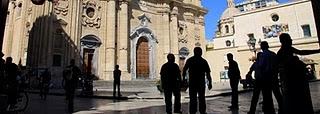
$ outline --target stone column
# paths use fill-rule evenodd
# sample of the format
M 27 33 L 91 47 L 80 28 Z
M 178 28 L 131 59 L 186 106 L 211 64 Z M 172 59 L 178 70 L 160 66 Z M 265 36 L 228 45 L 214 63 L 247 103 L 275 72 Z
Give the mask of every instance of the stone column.
M 178 49 L 179 51 L 178 47 L 179 49 L 178 45 L 179 47 L 178 42 L 179 44 L 178 39 L 178 18 L 177 20 L 178 13 L 178 8 L 176 7 L 174 7 L 171 12 L 170 31 L 171 29 L 170 34 L 170 47 L 171 45 L 170 52 L 175 55 L 176 55 L 177 58 L 178 56 Z
M 122 70 L 124 78 L 124 79 L 128 80 L 131 79 L 127 73 L 128 73 L 128 30 L 129 32 L 128 25 L 129 25 L 128 22 L 129 22 L 128 17 L 128 1 L 124 0 L 123 0 L 120 5 L 119 17 L 118 20 L 119 18 L 118 41 L 118 47 L 119 51 L 117 57 L 118 55 L 118 65 L 120 66 L 120 70 Z
M 106 47 L 106 70 L 105 79 L 110 80 L 112 80 L 112 71 L 114 70 L 115 62 L 115 44 L 116 34 L 115 36 L 116 28 L 116 24 L 115 20 L 116 16 L 116 2 L 114 0 L 110 0 L 108 1 L 107 14 L 107 30 Z
M 2 0 L 0 4 L 0 50 L 2 50 L 2 47 L 4 34 L 6 22 L 7 15 L 6 11 L 7 13 L 8 9 L 9 0 Z

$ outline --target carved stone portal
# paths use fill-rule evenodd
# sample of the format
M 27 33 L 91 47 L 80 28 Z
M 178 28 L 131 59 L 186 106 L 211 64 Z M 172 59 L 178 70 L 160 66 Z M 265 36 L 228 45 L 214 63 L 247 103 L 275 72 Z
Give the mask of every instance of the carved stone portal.
M 100 28 L 101 22 L 101 17 L 99 16 L 99 12 L 101 8 L 101 6 L 100 6 L 93 0 L 87 0 L 83 2 L 83 6 L 82 21 L 82 25 L 84 26 Z

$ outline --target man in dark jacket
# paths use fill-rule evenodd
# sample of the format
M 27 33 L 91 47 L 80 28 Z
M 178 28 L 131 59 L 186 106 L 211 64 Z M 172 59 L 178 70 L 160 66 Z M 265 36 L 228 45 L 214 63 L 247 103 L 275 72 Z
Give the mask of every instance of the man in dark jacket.
M 10 108 L 13 108 L 17 101 L 16 102 L 18 91 L 18 83 L 17 78 L 18 70 L 18 66 L 14 63 L 12 63 L 13 59 L 11 57 L 7 57 L 6 59 L 5 66 L 5 71 L 6 79 L 8 86 L 8 102 L 10 106 Z
M 183 79 L 185 80 L 187 70 L 189 70 L 189 87 L 190 105 L 189 110 L 190 114 L 196 114 L 197 110 L 197 97 L 198 95 L 199 103 L 199 110 L 200 114 L 206 114 L 206 110 L 205 93 L 205 86 L 206 82 L 205 79 L 207 78 L 208 82 L 209 81 L 208 85 L 208 89 L 211 90 L 212 86 L 212 82 L 210 73 L 210 69 L 209 65 L 205 59 L 201 57 L 202 55 L 202 49 L 199 47 L 195 47 L 194 50 L 194 56 L 188 59 L 184 67 L 183 72 Z
M 228 53 L 227 56 L 227 58 L 229 62 L 228 75 L 230 80 L 230 84 L 232 91 L 232 95 L 231 106 L 230 106 L 227 108 L 233 109 L 237 109 L 239 108 L 238 103 L 238 87 L 240 79 L 241 79 L 240 74 L 240 70 L 239 70 L 237 62 L 233 60 L 233 55 L 230 53 Z
M 160 71 L 161 79 L 162 86 L 164 90 L 166 109 L 167 114 L 172 114 L 172 94 L 173 94 L 175 98 L 174 103 L 174 113 L 181 113 L 181 105 L 180 98 L 181 100 L 180 87 L 181 78 L 179 66 L 175 63 L 175 58 L 173 54 L 168 54 L 167 56 L 168 62 L 164 64 L 161 68 L 161 73 Z
M 81 70 L 75 65 L 75 61 L 73 58 L 70 62 L 70 65 L 65 68 L 67 69 L 65 69 L 63 77 L 64 77 L 66 82 L 65 86 L 66 90 L 66 95 L 68 102 L 68 110 L 69 112 L 73 112 L 73 101 L 75 93 L 75 90 L 77 86 L 78 78 L 81 72 Z
M 119 70 L 119 65 L 117 65 L 116 64 L 115 69 L 113 72 L 114 79 L 114 83 L 113 87 L 114 85 L 113 91 L 113 95 L 115 98 L 116 94 L 116 88 L 118 88 L 118 97 L 121 97 L 122 96 L 120 92 L 120 84 L 121 74 L 121 70 Z

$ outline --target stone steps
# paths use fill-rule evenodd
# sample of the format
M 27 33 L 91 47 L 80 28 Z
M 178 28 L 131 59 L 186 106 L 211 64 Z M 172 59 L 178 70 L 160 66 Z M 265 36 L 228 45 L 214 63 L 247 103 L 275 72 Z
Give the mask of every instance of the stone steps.
M 136 88 L 151 87 L 155 87 L 156 85 L 156 81 L 154 80 L 134 80 L 132 81 L 121 81 L 121 88 Z M 113 88 L 113 81 L 103 81 L 97 80 L 99 81 L 94 81 L 93 84 L 94 87 L 97 88 Z

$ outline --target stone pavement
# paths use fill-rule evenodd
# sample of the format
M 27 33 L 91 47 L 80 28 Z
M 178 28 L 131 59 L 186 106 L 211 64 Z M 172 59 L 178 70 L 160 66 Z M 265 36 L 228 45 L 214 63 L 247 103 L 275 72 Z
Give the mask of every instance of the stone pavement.
M 121 92 L 123 96 L 121 99 L 163 99 L 163 94 L 157 89 L 155 81 L 127 81 L 129 82 L 124 82 L 121 86 Z M 92 96 L 80 96 L 81 91 L 79 88 L 77 91 L 78 96 L 81 97 L 98 98 L 109 99 L 113 99 L 113 82 L 109 81 L 96 81 L 94 85 L 94 95 Z M 213 87 L 210 91 L 206 89 L 206 97 L 226 96 L 231 94 L 231 89 L 228 81 L 224 81 L 222 82 L 217 82 L 213 83 Z M 49 93 L 51 95 L 57 95 L 61 96 L 65 94 L 63 89 L 51 89 Z M 180 98 L 184 99 L 188 99 L 188 90 L 185 92 L 181 93 L 182 97 Z M 249 89 L 243 89 L 242 85 L 239 85 L 239 92 L 246 92 L 251 90 Z M 29 92 L 33 93 L 37 93 L 40 91 L 36 90 L 29 90 Z
M 131 99 L 125 100 L 107 99 L 103 99 L 81 98 L 77 97 L 75 100 L 75 114 L 165 114 L 165 105 L 163 99 Z M 22 113 L 27 114 L 68 114 L 66 111 L 67 105 L 64 96 L 48 96 L 48 99 L 45 101 L 40 99 L 40 97 L 36 94 L 29 94 L 30 101 L 27 110 Z M 231 96 L 224 96 L 212 97 L 206 98 L 207 110 L 208 114 L 245 114 L 249 111 L 250 103 L 252 95 L 252 92 L 245 92 L 240 94 L 239 95 L 239 101 L 240 109 L 232 111 L 228 110 L 228 106 L 230 106 Z M 320 114 L 320 82 L 315 82 L 310 84 L 310 88 L 313 102 L 313 107 L 316 114 Z M 189 99 L 182 99 L 182 114 L 188 114 L 189 107 Z M 261 104 L 257 106 L 257 110 L 256 114 L 263 114 Z M 277 108 L 277 104 L 274 100 L 275 108 Z

